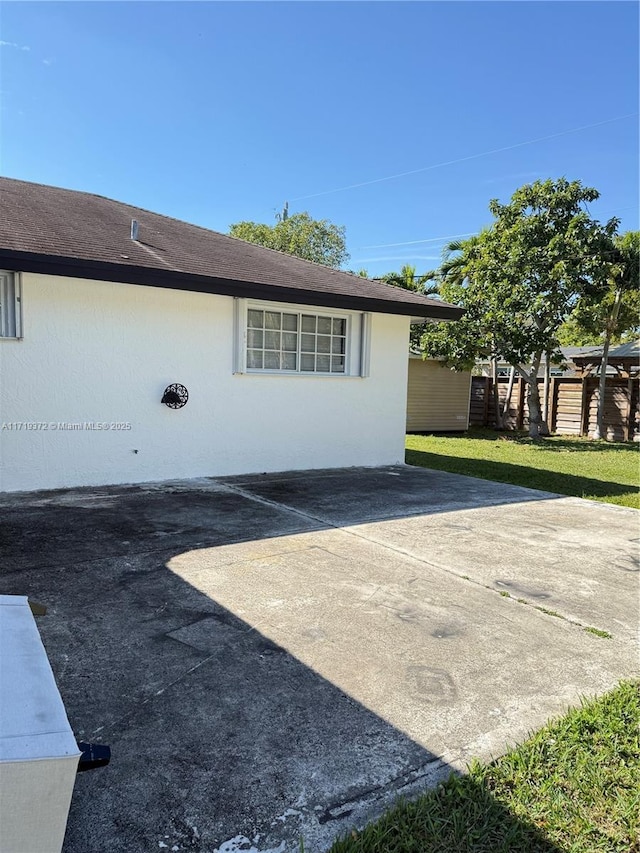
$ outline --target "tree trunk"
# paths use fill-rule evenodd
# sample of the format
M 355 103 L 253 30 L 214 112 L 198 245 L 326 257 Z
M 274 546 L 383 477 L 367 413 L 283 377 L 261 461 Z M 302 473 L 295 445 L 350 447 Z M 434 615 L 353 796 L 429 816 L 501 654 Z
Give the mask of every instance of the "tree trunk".
M 497 357 L 493 356 L 491 357 L 492 368 L 493 390 L 494 396 L 494 406 L 495 428 L 500 431 L 503 427 L 503 422 L 501 412 L 499 396 L 498 374 Z
M 622 294 L 622 289 L 617 289 L 615 295 L 614 303 L 611 315 L 605 329 L 605 336 L 600 367 L 599 390 L 599 395 L 596 426 L 594 434 L 594 439 L 600 439 L 604 437 L 605 393 L 606 395 L 606 375 L 608 363 L 608 356 L 612 334 L 616 329 Z
M 512 366 L 510 370 L 509 382 L 508 383 L 507 391 L 502 411 L 503 427 L 508 416 L 511 397 L 513 391 L 516 369 Z
M 537 353 L 533 360 L 531 370 L 527 377 L 528 391 L 529 425 L 529 435 L 532 439 L 537 440 L 544 434 L 537 378 L 541 359 L 541 353 Z
M 550 373 L 550 353 L 547 351 L 546 355 L 544 376 L 543 393 L 543 401 L 541 427 L 541 434 L 548 436 L 550 432 L 548 425 L 549 399 Z

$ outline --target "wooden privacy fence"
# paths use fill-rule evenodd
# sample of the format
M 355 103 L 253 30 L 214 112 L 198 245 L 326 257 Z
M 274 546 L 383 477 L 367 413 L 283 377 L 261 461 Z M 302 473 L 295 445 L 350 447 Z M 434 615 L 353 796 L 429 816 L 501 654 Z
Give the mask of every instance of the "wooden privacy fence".
M 585 377 L 552 377 L 549 386 L 549 407 L 548 426 L 552 433 L 576 435 L 593 437 L 596 425 L 599 396 L 599 376 Z M 606 382 L 604 432 L 608 440 L 627 441 L 640 438 L 640 378 L 608 377 Z M 469 426 L 495 427 L 493 379 L 489 377 L 472 377 Z M 522 429 L 528 426 L 527 388 L 523 378 L 518 378 L 514 383 L 504 422 L 505 429 Z M 508 390 L 508 378 L 498 380 L 498 393 L 502 407 Z M 538 379 L 541 406 L 543 394 L 543 379 Z

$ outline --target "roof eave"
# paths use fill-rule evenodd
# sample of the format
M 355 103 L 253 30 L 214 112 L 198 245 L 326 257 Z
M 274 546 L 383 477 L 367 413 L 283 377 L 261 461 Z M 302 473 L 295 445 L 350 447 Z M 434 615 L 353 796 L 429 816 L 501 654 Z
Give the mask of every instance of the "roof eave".
M 457 320 L 463 315 L 463 309 L 445 304 L 440 305 L 379 299 L 354 295 L 333 293 L 186 273 L 181 271 L 97 261 L 4 249 L 0 249 L 0 267 L 9 270 L 97 280 L 239 297 L 353 310 L 357 310 L 441 320 Z

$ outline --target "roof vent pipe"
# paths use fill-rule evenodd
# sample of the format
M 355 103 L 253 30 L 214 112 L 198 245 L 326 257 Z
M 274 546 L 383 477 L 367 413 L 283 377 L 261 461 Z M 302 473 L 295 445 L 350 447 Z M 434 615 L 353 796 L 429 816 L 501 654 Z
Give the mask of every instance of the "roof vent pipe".
M 132 240 L 137 241 L 138 239 L 138 221 L 132 218 L 131 223 L 131 235 L 130 235 Z

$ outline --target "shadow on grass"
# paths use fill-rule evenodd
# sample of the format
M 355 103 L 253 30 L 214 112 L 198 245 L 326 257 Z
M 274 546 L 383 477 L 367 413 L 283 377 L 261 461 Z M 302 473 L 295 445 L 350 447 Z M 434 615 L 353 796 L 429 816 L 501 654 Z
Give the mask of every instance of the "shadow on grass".
M 406 450 L 407 464 L 485 479 L 569 496 L 605 498 L 637 497 L 638 490 L 631 485 L 550 471 L 529 466 L 517 465 L 511 463 L 485 460 L 460 456 L 454 456 L 415 450 Z
M 542 438 L 537 441 L 533 441 L 526 431 L 500 431 L 481 428 L 471 428 L 467 433 L 448 434 L 446 438 L 468 438 L 494 442 L 505 441 L 515 444 L 531 446 L 547 451 L 592 452 L 605 452 L 622 451 L 637 452 L 640 448 L 637 442 L 614 442 L 602 440 L 589 439 L 585 437 L 566 437 L 554 435 Z
M 631 853 L 638 850 L 640 815 L 637 806 L 637 782 L 640 760 L 637 745 L 637 721 L 640 710 L 640 681 L 624 681 L 606 695 L 585 702 L 552 722 L 499 759 L 484 765 L 474 761 L 466 777 L 450 777 L 446 783 L 411 803 L 402 802 L 361 833 L 353 833 L 336 843 L 329 853 L 531 853 L 549 853 L 557 849 L 574 853 Z
M 334 843 L 329 853 L 537 853 L 562 853 L 562 849 L 549 840 L 533 825 L 516 817 L 511 811 L 496 800 L 486 784 L 470 775 L 463 777 L 453 776 L 440 788 L 412 802 L 401 802 L 377 822 L 366 827 L 361 833 L 353 832 Z

